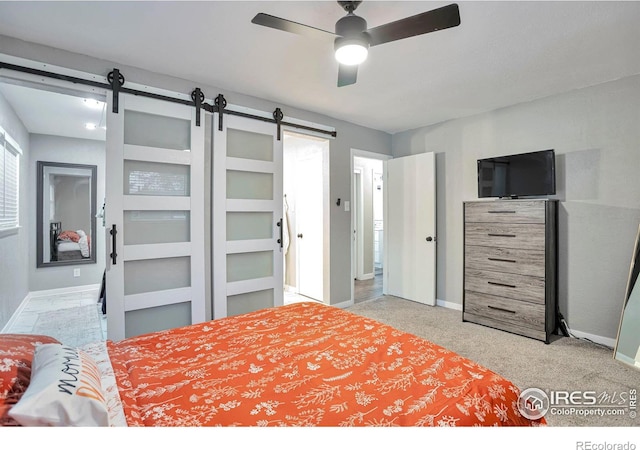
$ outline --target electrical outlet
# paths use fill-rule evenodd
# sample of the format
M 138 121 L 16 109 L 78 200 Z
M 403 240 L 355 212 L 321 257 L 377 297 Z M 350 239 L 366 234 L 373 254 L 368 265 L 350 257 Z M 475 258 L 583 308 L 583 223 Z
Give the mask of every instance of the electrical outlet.
M 75 268 L 73 272 L 73 276 L 76 277 L 80 277 L 80 270 L 79 268 Z

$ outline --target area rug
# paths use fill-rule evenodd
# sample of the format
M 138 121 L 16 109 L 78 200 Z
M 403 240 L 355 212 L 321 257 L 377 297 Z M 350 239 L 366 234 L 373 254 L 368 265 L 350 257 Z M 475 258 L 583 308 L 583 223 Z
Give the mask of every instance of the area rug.
M 86 305 L 84 306 L 66 308 L 39 313 L 37 320 L 34 326 L 33 333 L 51 336 L 66 345 L 79 347 L 91 343 L 103 340 L 101 324 L 97 305 Z

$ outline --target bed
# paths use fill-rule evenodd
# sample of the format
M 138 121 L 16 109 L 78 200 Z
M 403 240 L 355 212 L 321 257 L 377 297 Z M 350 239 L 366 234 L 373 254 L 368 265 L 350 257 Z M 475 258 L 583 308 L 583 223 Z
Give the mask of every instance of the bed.
M 90 257 L 90 239 L 84 230 L 62 230 L 62 226 L 61 222 L 50 222 L 51 261 L 73 261 L 85 259 Z
M 126 339 L 118 342 L 95 343 L 82 349 L 99 368 L 109 426 L 347 426 L 537 426 L 546 424 L 544 418 L 529 421 L 518 412 L 519 389 L 505 378 L 466 358 L 426 340 L 345 310 L 312 302 L 302 302 Z M 11 410 L 20 400 L 18 391 L 24 391 L 26 379 L 23 372 L 20 386 L 14 389 L 11 404 L 0 410 L 1 421 L 6 425 L 15 424 Z M 0 360 L 7 364 L 11 342 L 0 345 Z M 23 342 L 21 353 L 26 367 L 29 359 Z M 40 340 L 49 338 L 24 335 L 25 339 Z

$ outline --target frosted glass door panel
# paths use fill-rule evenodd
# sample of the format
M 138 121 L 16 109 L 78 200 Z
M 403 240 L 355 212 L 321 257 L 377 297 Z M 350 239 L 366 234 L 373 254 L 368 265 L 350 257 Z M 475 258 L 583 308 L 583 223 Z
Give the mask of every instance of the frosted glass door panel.
M 235 129 L 229 128 L 227 132 L 227 156 L 241 158 L 265 161 L 273 161 L 273 136 Z
M 191 324 L 191 302 L 179 303 L 129 311 L 125 311 L 125 336 L 130 337 L 177 327 L 185 326 Z
M 269 290 L 256 291 L 248 293 L 230 296 L 227 297 L 227 312 L 228 316 L 233 316 L 275 306 L 274 305 L 274 289 L 267 289 Z
M 136 294 L 177 288 L 188 287 L 191 285 L 190 257 L 176 257 L 171 258 L 125 261 L 124 266 L 125 295 Z
M 257 239 L 269 239 L 273 237 L 273 213 L 269 212 L 227 212 L 226 223 L 227 241 Z
M 124 245 L 156 244 L 182 242 L 190 242 L 190 211 L 124 211 Z
M 124 195 L 142 195 L 165 196 L 190 196 L 190 167 L 185 165 L 160 163 L 128 160 L 124 160 Z
M 273 251 L 241 253 L 227 255 L 227 282 L 242 281 L 252 279 L 269 277 L 273 276 Z
M 176 150 L 186 150 L 191 148 L 191 125 L 190 121 L 182 119 L 128 110 L 125 110 L 124 123 L 124 143 L 127 144 Z
M 273 174 L 269 173 L 251 172 L 228 170 L 226 182 L 227 196 L 228 199 L 242 199 L 265 200 L 273 200 Z

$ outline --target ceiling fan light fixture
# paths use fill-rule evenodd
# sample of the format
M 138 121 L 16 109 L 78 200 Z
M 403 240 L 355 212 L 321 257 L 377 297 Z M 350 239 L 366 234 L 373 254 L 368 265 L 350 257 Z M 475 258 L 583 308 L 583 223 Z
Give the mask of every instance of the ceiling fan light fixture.
M 345 65 L 351 66 L 360 64 L 366 60 L 368 55 L 368 43 L 364 42 L 360 39 L 352 38 L 351 39 L 345 38 L 337 38 L 335 45 L 335 57 L 338 62 Z

